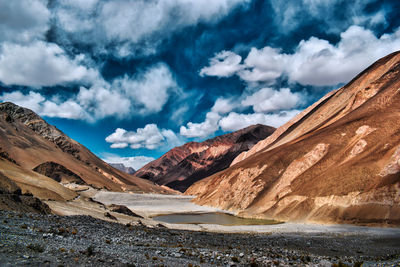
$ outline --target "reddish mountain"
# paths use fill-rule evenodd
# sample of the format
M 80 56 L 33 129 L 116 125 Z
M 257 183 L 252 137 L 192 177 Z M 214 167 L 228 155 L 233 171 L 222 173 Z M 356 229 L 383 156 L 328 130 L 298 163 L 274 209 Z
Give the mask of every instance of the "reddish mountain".
M 64 182 L 86 183 L 99 188 L 106 188 L 113 191 L 122 191 L 127 190 L 141 192 L 165 192 L 166 190 L 146 180 L 122 172 L 112 167 L 97 157 L 85 147 L 67 136 L 55 127 L 46 122 L 31 110 L 7 102 L 0 104 L 0 172 L 13 181 L 24 191 L 28 191 L 41 198 L 60 199 L 70 199 L 75 197 L 75 193 L 60 185 L 57 181 Z
M 136 172 L 135 175 L 152 181 L 161 185 L 166 185 L 169 187 L 183 192 L 193 183 L 222 170 L 228 167 L 232 161 L 238 154 L 251 148 L 254 144 L 270 135 L 274 132 L 275 128 L 262 125 L 254 125 L 238 131 L 213 138 L 200 143 L 196 142 L 190 142 L 182 146 L 174 148 L 158 159 L 149 163 Z
M 196 203 L 232 210 L 245 217 L 260 217 L 288 221 L 304 221 L 354 223 L 400 224 L 400 52 L 396 52 L 381 59 L 361 73 L 344 87 L 332 92 L 280 128 L 271 136 L 260 142 L 245 154 L 240 155 L 228 169 L 200 181 L 189 188 L 186 193 L 197 195 Z

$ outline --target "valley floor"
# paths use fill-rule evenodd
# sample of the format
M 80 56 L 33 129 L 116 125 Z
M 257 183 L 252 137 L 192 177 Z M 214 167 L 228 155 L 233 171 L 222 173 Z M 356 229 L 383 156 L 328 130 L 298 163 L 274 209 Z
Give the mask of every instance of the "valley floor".
M 364 262 L 364 266 L 400 266 L 400 234 L 398 229 L 371 228 L 371 231 L 336 231 L 326 232 L 318 230 L 297 232 L 273 231 L 269 233 L 249 234 L 219 233 L 170 229 L 160 226 L 146 226 L 137 222 L 127 225 L 105 221 L 86 216 L 67 216 L 28 214 L 0 211 L 0 266 L 108 266 L 112 265 L 119 266 L 208 266 L 212 265 L 263 266 L 285 265 L 304 266 L 331 266 L 340 262 L 353 266 L 358 262 Z

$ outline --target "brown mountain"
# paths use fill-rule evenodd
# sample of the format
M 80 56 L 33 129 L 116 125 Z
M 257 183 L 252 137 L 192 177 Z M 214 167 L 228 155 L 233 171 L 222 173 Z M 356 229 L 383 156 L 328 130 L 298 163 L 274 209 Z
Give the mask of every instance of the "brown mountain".
M 228 167 L 232 161 L 238 154 L 251 148 L 254 144 L 270 135 L 274 132 L 275 128 L 262 125 L 254 125 L 238 131 L 213 138 L 200 143 L 196 142 L 190 142 L 182 146 L 174 148 L 158 159 L 149 163 L 140 169 L 135 174 L 136 176 L 148 179 L 160 185 L 165 185 L 169 187 L 183 192 L 193 183 L 211 175 Z
M 272 218 L 285 221 L 314 221 L 319 222 L 400 224 L 400 52 L 396 52 L 381 59 L 361 73 L 345 86 L 329 94 L 288 123 L 281 127 L 271 136 L 260 142 L 245 154 L 240 155 L 228 169 L 200 181 L 189 188 L 186 193 L 198 195 L 195 202 L 204 205 L 209 205 L 238 212 L 241 216 Z
M 41 198 L 64 200 L 73 198 L 77 195 L 57 182 L 66 182 L 85 183 L 98 188 L 106 188 L 113 191 L 122 191 L 127 190 L 141 192 L 162 192 L 166 190 L 146 180 L 122 172 L 110 166 L 97 157 L 85 147 L 67 136 L 55 127 L 49 124 L 32 111 L 8 102 L 0 103 L 0 172 L 13 181 L 24 191 L 28 191 Z

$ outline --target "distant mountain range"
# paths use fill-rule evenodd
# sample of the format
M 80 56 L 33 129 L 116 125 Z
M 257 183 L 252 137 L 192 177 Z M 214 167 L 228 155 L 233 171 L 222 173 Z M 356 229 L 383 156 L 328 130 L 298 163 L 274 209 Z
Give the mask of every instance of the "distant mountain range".
M 128 174 L 133 174 L 137 171 L 131 167 L 127 167 L 122 163 L 107 163 L 111 166 L 115 168 Z
M 222 170 L 229 166 L 234 158 L 242 152 L 250 149 L 254 144 L 272 134 L 276 128 L 262 125 L 254 125 L 238 131 L 220 136 L 201 142 L 189 142 L 180 147 L 176 147 L 169 151 L 160 158 L 149 163 L 137 171 L 135 175 L 152 181 L 160 185 L 165 185 L 173 189 L 184 192 L 191 184 Z
M 233 211 L 244 217 L 270 218 L 285 221 L 308 221 L 332 223 L 400 224 L 400 52 L 396 52 L 381 59 L 361 73 L 345 86 L 329 93 L 319 101 L 279 128 L 270 136 L 259 142 L 248 151 L 242 153 L 232 162 L 231 167 L 199 181 L 190 187 L 185 193 L 197 196 L 195 203 L 212 206 Z

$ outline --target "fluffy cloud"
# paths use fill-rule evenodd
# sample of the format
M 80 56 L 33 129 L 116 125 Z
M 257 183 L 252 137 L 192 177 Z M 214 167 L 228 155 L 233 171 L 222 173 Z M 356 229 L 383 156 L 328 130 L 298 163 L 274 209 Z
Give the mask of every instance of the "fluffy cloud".
M 196 137 L 206 137 L 212 134 L 218 130 L 219 128 L 218 123 L 221 117 L 218 113 L 214 112 L 207 112 L 205 121 L 200 123 L 195 123 L 189 122 L 188 121 L 187 126 L 181 126 L 180 130 L 180 134 L 183 136 L 191 138 Z
M 289 77 L 290 81 L 306 85 L 323 86 L 334 85 L 347 82 L 361 71 L 378 59 L 390 53 L 400 49 L 400 29 L 391 34 L 385 34 L 378 38 L 371 31 L 358 26 L 352 26 L 340 35 L 341 39 L 336 45 L 331 44 L 325 40 L 313 37 L 308 40 L 301 41 L 293 54 L 288 54 L 282 53 L 278 50 L 267 46 L 261 49 L 252 48 L 246 59 L 242 62 L 235 64 L 235 71 L 228 72 L 224 71 L 225 67 L 219 61 L 214 58 L 210 60 L 210 66 L 203 68 L 200 73 L 206 75 L 225 77 L 236 74 L 243 80 L 247 82 L 272 82 L 277 78 L 285 74 Z M 228 52 L 224 51 L 223 53 L 230 53 L 230 57 L 234 57 L 233 52 Z M 210 73 L 209 74 L 209 70 L 214 70 Z
M 287 67 L 287 71 L 291 80 L 304 84 L 313 85 L 333 85 L 347 82 L 361 71 L 380 58 L 390 53 L 400 49 L 400 29 L 392 34 L 384 34 L 379 39 L 369 30 L 356 26 L 352 26 L 340 35 L 341 39 L 337 45 L 333 45 L 326 41 L 313 37 L 306 41 L 301 41 L 295 54 L 291 55 L 290 63 Z
M 232 99 L 218 98 L 211 109 L 206 115 L 205 121 L 198 123 L 188 122 L 186 126 L 180 126 L 180 135 L 190 138 L 195 138 L 197 137 L 204 138 L 216 132 L 219 128 L 218 124 L 223 115 L 229 112 L 238 107 L 240 103 Z
M 89 69 L 79 63 L 83 59 L 83 55 L 77 55 L 74 59 L 70 59 L 58 45 L 41 41 L 37 41 L 28 45 L 24 45 L 9 43 L 3 43 L 0 48 L 0 81 L 8 85 L 20 85 L 36 87 L 49 86 L 82 80 L 84 78 L 89 79 L 96 76 L 96 71 Z
M 209 62 L 209 67 L 205 67 L 201 69 L 200 74 L 202 76 L 210 76 L 227 77 L 231 76 L 236 73 L 242 68 L 241 64 L 240 64 L 242 60 L 241 56 L 229 51 L 223 51 L 215 55 L 215 57 L 211 58 Z
M 241 114 L 234 112 L 229 113 L 229 115 L 223 118 L 219 121 L 219 125 L 223 131 L 235 131 L 246 127 L 251 125 L 258 124 L 262 124 L 271 126 L 278 127 L 285 123 L 300 112 L 297 110 L 291 110 L 289 111 L 282 111 L 277 113 L 267 114 L 259 113 L 245 114 Z
M 218 98 L 214 104 L 211 110 L 213 112 L 221 114 L 225 114 L 231 111 L 238 106 L 238 102 L 232 99 L 220 98 Z
M 42 39 L 49 27 L 48 23 L 50 18 L 50 13 L 46 6 L 48 1 L 40 0 L 19 0 L 17 1 L 0 1 L 0 41 L 23 43 L 28 43 L 35 39 Z
M 127 167 L 131 167 L 136 170 L 140 169 L 141 167 L 154 160 L 154 158 L 152 157 L 143 156 L 125 157 L 121 157 L 117 155 L 106 153 L 102 160 L 109 163 L 121 163 L 125 165 Z
M 129 114 L 131 109 L 131 101 L 126 96 L 122 94 L 117 90 L 113 89 L 109 84 L 105 83 L 95 84 L 89 88 L 81 87 L 75 101 L 86 110 L 87 113 L 90 114 L 90 120 L 112 116 L 122 118 Z
M 46 100 L 43 96 L 38 93 L 32 92 L 26 94 L 16 91 L 10 93 L 6 93 L 0 96 L 0 101 L 10 101 L 16 104 L 30 109 L 43 116 L 64 118 L 73 119 L 77 119 L 85 116 L 86 112 L 82 108 L 80 105 L 73 101 L 67 101 L 60 103 L 55 102 L 57 101 Z
M 143 128 L 139 128 L 135 131 L 127 131 L 121 128 L 117 128 L 114 133 L 106 137 L 105 142 L 112 143 L 111 148 L 124 148 L 129 145 L 132 149 L 144 148 L 153 150 L 162 146 L 176 146 L 180 142 L 178 138 L 173 131 L 165 129 L 160 130 L 156 124 L 148 124 Z
M 150 113 L 159 112 L 168 100 L 170 94 L 179 90 L 178 86 L 169 69 L 165 64 L 157 64 L 145 72 L 141 76 L 130 78 L 126 76 L 123 78 L 117 79 L 112 83 L 112 87 L 117 89 L 123 95 L 132 100 L 132 102 L 136 107 L 136 109 L 142 113 Z
M 152 53 L 163 38 L 168 36 L 173 32 L 188 26 L 196 25 L 201 22 L 206 23 L 215 23 L 225 16 L 235 8 L 250 2 L 250 0 L 199 0 L 195 1 L 179 0 L 156 0 L 152 1 L 140 0 L 90 1 L 84 4 L 80 1 L 61 1 L 55 5 L 55 20 L 59 28 L 58 34 L 63 35 L 67 33 L 73 38 L 98 47 L 97 51 L 101 52 L 103 48 L 112 45 L 115 49 L 115 55 L 122 57 L 137 53 Z M 120 44 L 115 47 L 115 43 Z
M 280 77 L 286 66 L 287 62 L 286 56 L 279 54 L 279 50 L 269 47 L 265 47 L 259 50 L 253 47 L 244 61 L 243 68 L 238 74 L 243 80 L 250 82 L 266 82 L 274 80 L 279 77 Z
M 280 126 L 286 122 L 299 112 L 296 108 L 303 102 L 303 96 L 299 93 L 294 93 L 288 88 L 275 89 L 271 88 L 262 88 L 252 93 L 245 92 L 236 99 L 230 98 L 218 98 L 209 112 L 207 113 L 204 121 L 199 123 L 188 122 L 186 126 L 181 126 L 180 131 L 181 135 L 189 138 L 200 137 L 204 138 L 213 134 L 220 129 L 224 131 L 235 131 L 254 124 L 263 124 L 273 126 Z M 240 113 L 249 108 L 247 107 L 252 107 L 254 113 Z
M 253 94 L 246 97 L 241 103 L 242 106 L 252 106 L 255 112 L 273 112 L 283 110 L 289 110 L 294 108 L 298 106 L 301 101 L 301 95 L 298 93 L 292 93 L 289 88 L 282 88 L 278 90 L 275 90 L 271 88 L 263 88 Z
M 81 54 L 70 56 L 58 44 L 52 43 L 46 41 L 46 33 L 50 30 L 51 13 L 48 8 L 48 0 L 21 0 L 19 1 L 1 1 L 0 6 L 0 81 L 7 85 L 18 85 L 34 87 L 53 86 L 73 82 L 91 81 L 98 78 L 98 72 L 88 67 L 83 64 L 85 57 Z
M 160 112 L 172 93 L 184 97 L 176 83 L 168 67 L 163 64 L 157 64 L 141 74 L 130 78 L 126 76 L 122 78 L 115 79 L 111 84 L 100 78 L 95 74 L 92 75 L 93 79 L 92 85 L 88 88 L 81 86 L 79 92 L 75 95 L 66 100 L 58 99 L 56 95 L 47 99 L 42 95 L 32 91 L 26 95 L 18 91 L 0 95 L 0 99 L 4 101 L 11 101 L 22 106 L 27 107 L 31 109 L 40 115 L 44 116 L 86 120 L 92 122 L 98 119 L 109 117 L 125 118 L 135 116 L 139 114 L 150 114 Z M 1 75 L 1 65 L 0 67 L 0 77 Z M 12 78 L 16 79 L 17 75 Z

